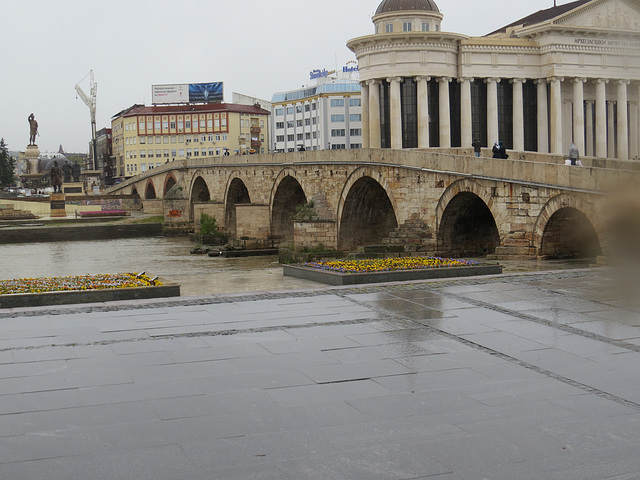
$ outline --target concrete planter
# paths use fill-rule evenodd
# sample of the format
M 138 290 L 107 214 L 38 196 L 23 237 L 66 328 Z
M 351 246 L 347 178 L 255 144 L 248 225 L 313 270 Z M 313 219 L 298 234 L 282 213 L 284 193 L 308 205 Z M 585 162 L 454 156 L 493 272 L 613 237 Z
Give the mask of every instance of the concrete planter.
M 295 265 L 283 265 L 283 275 L 304 279 L 335 286 L 407 281 L 462 277 L 501 274 L 503 266 L 497 265 L 487 265 L 408 270 L 347 274 L 333 272 Z
M 115 301 L 137 300 L 174 297 L 180 296 L 180 285 L 174 284 L 166 284 L 158 286 L 114 289 L 36 293 L 0 295 L 0 309 L 9 308 L 18 308 L 61 305 L 91 303 L 101 303 Z

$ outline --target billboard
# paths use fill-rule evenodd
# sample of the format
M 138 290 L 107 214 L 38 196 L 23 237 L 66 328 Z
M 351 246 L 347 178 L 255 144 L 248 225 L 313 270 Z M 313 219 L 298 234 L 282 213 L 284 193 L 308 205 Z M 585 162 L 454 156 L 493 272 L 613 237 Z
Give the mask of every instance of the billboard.
M 152 86 L 152 104 L 203 103 L 220 102 L 224 101 L 223 92 L 223 82 L 216 82 L 214 83 L 184 84 L 156 85 Z

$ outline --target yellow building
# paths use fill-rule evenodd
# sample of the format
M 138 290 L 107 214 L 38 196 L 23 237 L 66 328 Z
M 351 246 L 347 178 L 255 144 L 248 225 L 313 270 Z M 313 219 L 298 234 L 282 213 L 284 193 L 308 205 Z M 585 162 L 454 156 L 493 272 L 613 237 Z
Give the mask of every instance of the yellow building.
M 269 111 L 253 106 L 220 103 L 212 104 L 163 105 L 153 106 L 135 105 L 115 115 L 112 119 L 113 153 L 118 178 L 131 177 L 174 160 L 199 157 L 217 157 L 224 156 L 226 151 L 229 155 L 252 153 L 265 153 L 268 139 Z

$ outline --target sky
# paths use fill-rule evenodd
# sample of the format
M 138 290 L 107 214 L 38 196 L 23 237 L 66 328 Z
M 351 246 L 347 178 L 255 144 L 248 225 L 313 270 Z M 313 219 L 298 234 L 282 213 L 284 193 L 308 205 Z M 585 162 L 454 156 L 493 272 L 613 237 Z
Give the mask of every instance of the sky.
M 233 91 L 270 100 L 274 93 L 295 89 L 308 84 L 310 70 L 340 68 L 356 56 L 344 46 L 349 39 L 375 33 L 371 18 L 381 0 L 241 0 L 226 1 L 216 0 L 113 0 L 106 2 L 79 0 L 0 0 L 0 135 L 12 150 L 24 151 L 29 139 L 28 115 L 33 112 L 39 124 L 38 144 L 41 152 L 57 152 L 61 144 L 66 152 L 88 153 L 91 136 L 89 108 L 76 96 L 75 85 L 79 84 L 88 95 L 90 88 L 88 73 L 93 70 L 97 86 L 97 129 L 110 128 L 112 115 L 136 103 L 150 104 L 152 87 L 159 84 L 224 82 L 225 102 L 231 102 Z M 501 0 L 435 0 L 444 16 L 442 31 L 481 36 L 534 12 L 554 6 L 552 0 L 505 1 Z

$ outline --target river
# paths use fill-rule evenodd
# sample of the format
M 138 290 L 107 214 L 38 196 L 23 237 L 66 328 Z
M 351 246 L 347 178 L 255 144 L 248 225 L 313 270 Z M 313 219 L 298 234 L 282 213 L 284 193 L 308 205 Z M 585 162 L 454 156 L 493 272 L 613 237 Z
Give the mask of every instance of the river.
M 159 276 L 168 282 L 180 284 L 183 296 L 212 294 L 291 290 L 324 287 L 315 282 L 283 276 L 277 257 L 225 258 L 189 254 L 193 246 L 186 238 L 174 237 L 153 237 L 153 238 L 18 244 L 0 245 L 1 270 L 0 279 L 44 277 L 107 273 L 144 272 L 151 276 Z M 551 270 L 582 267 L 589 264 L 584 261 L 504 261 L 505 272 Z

